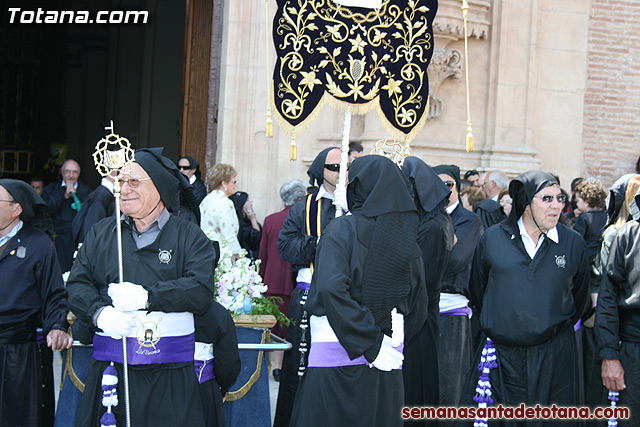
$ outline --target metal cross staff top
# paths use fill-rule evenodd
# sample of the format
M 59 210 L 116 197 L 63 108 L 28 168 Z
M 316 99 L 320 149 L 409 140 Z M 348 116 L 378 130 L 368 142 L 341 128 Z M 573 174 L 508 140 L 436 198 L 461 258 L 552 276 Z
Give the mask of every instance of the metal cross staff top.
M 122 232 L 120 219 L 120 196 L 121 186 L 120 181 L 124 175 L 131 172 L 132 164 L 135 159 L 134 152 L 128 139 L 115 134 L 114 129 L 113 121 L 110 121 L 110 126 L 105 127 L 105 130 L 112 132 L 103 138 L 97 143 L 93 157 L 98 173 L 103 177 L 110 176 L 114 179 L 114 191 L 117 233 L 118 259 L 119 282 L 123 284 Z M 123 354 L 123 364 L 125 395 L 126 423 L 127 427 L 131 427 L 130 416 L 128 369 L 126 336 L 122 338 Z

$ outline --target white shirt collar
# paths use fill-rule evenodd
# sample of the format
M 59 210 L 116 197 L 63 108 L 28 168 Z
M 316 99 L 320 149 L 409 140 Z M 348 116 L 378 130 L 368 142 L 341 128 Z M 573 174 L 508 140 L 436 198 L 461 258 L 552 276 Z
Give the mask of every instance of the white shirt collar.
M 458 199 L 453 205 L 447 207 L 446 210 L 448 214 L 451 214 L 459 204 L 460 203 Z
M 490 199 L 493 200 L 497 202 L 498 200 L 499 194 L 497 194 Z
M 101 185 L 108 189 L 113 195 L 114 192 L 114 183 L 110 181 L 110 180 L 106 178 L 102 178 L 101 183 Z
M 192 186 L 195 183 L 196 179 L 195 173 L 194 175 L 193 175 L 189 178 L 189 182 Z
M 0 238 L 0 247 L 4 245 L 6 243 L 19 232 L 23 225 L 23 223 L 20 219 L 19 222 L 13 227 L 9 233 L 4 236 Z
M 526 250 L 532 260 L 541 246 L 545 236 L 557 244 L 558 244 L 559 240 L 558 232 L 556 227 L 549 230 L 546 234 L 542 234 L 538 240 L 537 245 L 533 240 L 526 230 L 523 222 L 522 217 L 517 222 L 521 238 Z
M 316 197 L 316 201 L 323 197 L 333 201 L 334 200 L 334 196 L 327 192 L 323 185 L 321 185 L 319 189 L 318 193 Z

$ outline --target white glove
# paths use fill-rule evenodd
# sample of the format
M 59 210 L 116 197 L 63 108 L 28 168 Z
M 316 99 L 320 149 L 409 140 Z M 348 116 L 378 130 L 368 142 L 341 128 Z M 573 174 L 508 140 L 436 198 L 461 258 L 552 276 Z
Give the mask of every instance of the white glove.
M 130 282 L 125 282 L 121 283 L 113 283 L 109 284 L 108 293 L 113 302 L 113 306 L 118 310 L 124 312 L 128 311 L 141 310 L 146 308 L 148 299 L 148 292 L 140 285 L 134 284 Z
M 394 340 L 385 334 L 384 336 L 380 350 L 376 358 L 371 365 L 376 368 L 383 371 L 390 371 L 394 369 L 399 369 L 402 365 L 404 355 L 393 347 L 398 347 L 401 343 Z
M 112 338 L 116 339 L 120 339 L 129 335 L 136 326 L 135 320 L 128 315 L 117 310 L 111 306 L 105 306 L 96 319 L 96 324 L 101 330 Z
M 334 191 L 334 200 L 333 204 L 336 206 L 341 208 L 344 212 L 348 212 L 347 196 L 347 192 L 346 187 L 343 187 L 337 186 L 335 190 Z

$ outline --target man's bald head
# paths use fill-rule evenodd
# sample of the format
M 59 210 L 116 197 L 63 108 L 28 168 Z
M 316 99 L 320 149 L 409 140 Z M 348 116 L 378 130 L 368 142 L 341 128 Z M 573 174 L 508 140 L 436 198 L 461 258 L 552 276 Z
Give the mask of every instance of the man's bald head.
M 67 159 L 63 164 L 61 170 L 61 175 L 66 184 L 70 183 L 75 185 L 79 178 L 81 170 L 80 166 L 78 162 L 72 159 Z

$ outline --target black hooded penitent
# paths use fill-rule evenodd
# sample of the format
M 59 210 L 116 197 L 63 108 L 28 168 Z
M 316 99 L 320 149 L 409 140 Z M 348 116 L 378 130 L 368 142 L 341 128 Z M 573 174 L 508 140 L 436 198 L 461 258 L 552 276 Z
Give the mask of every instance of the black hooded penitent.
M 460 192 L 461 181 L 460 180 L 460 170 L 458 166 L 454 165 L 439 165 L 432 168 L 437 175 L 441 174 L 445 174 L 451 177 L 455 181 L 457 191 Z
M 407 297 L 410 287 L 410 264 L 416 241 L 418 219 L 415 206 L 408 191 L 406 181 L 402 173 L 395 163 L 383 156 L 370 155 L 358 158 L 352 163 L 349 173 L 349 183 L 347 189 L 348 206 L 352 214 L 376 218 L 374 229 L 364 267 L 363 278 L 362 303 L 372 312 L 376 324 L 385 333 L 391 335 L 391 310 Z
M 445 208 L 448 204 L 451 192 L 431 167 L 430 167 L 422 160 L 414 156 L 410 156 L 405 159 L 401 170 L 411 183 L 410 192 L 420 212 L 421 219 L 428 219 L 434 215 L 437 211 Z

